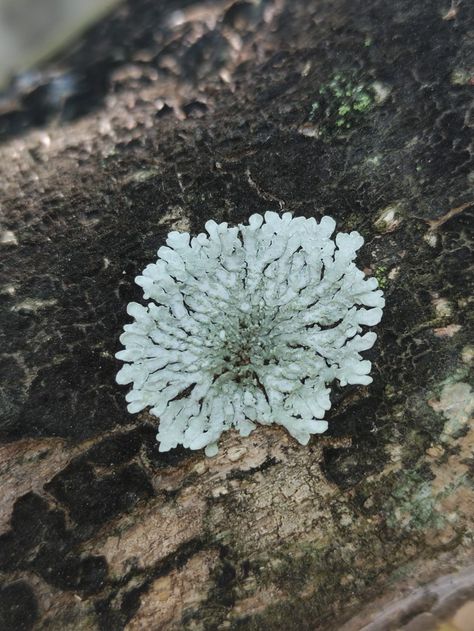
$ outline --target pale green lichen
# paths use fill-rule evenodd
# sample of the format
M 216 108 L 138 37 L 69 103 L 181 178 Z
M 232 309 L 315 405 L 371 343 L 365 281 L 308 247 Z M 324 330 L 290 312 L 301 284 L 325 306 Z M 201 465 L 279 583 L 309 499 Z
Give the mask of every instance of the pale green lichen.
M 218 441 L 223 431 L 234 427 L 245 437 L 255 428 L 255 423 L 283 425 L 301 444 L 307 444 L 311 434 L 325 432 L 328 422 L 321 420 L 330 406 L 330 384 L 337 379 L 341 385 L 371 383 L 371 362 L 362 359 L 360 352 L 371 348 L 377 338 L 374 332 L 362 333 L 363 327 L 378 324 L 384 303 L 376 278 L 366 278 L 353 261 L 364 240 L 357 232 L 337 234 L 334 240 L 335 221 L 326 215 L 318 225 L 315 219 L 269 212 L 249 217 L 249 224 L 231 228 L 225 223 L 206 222 L 207 233 L 191 238 L 189 233 L 170 232 L 166 247 L 159 248 L 157 261 L 148 266 L 135 281 L 143 288 L 147 306 L 130 302 L 127 312 L 134 318 L 120 338 L 125 348 L 116 357 L 126 362 L 117 375 L 118 384 L 134 384 L 126 398 L 130 412 L 138 412 L 147 407 L 160 420 L 158 436 L 161 452 L 181 444 L 192 449 L 206 448 L 207 455 L 216 454 Z
M 446 381 L 444 384 L 440 394 L 439 399 L 430 399 L 429 404 L 435 411 L 442 414 L 446 418 L 446 422 L 441 437 L 442 442 L 450 442 L 451 438 L 467 427 L 474 411 L 474 396 L 470 384 L 462 382 L 454 382 Z
M 426 479 L 416 470 L 408 471 L 403 473 L 399 484 L 391 491 L 391 495 L 384 507 L 387 517 L 387 525 L 391 528 L 408 531 L 421 531 L 429 528 L 442 529 L 446 522 L 446 518 L 438 509 L 439 502 L 451 494 L 466 480 L 461 477 L 441 491 L 434 492 L 431 482 Z

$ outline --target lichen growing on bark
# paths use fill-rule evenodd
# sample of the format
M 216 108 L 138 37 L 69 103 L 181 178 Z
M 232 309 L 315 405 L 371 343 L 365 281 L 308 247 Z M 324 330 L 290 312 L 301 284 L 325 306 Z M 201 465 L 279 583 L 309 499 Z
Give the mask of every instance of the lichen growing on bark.
M 377 324 L 381 319 L 384 300 L 376 278 L 366 278 L 353 261 L 364 240 L 358 232 L 339 233 L 332 239 L 337 222 L 325 215 L 318 224 L 315 219 L 268 212 L 264 215 L 251 215 L 248 224 L 232 228 L 210 221 L 206 223 L 207 236 L 203 233 L 191 239 L 189 233 L 170 232 L 166 246 L 159 249 L 157 262 L 147 266 L 136 282 L 143 288 L 147 306 L 130 302 L 128 312 L 134 319 L 120 338 L 126 349 L 117 353 L 117 358 L 127 362 L 116 376 L 119 384 L 134 384 L 127 396 L 129 412 L 139 412 L 150 405 L 152 414 L 160 419 L 158 438 L 162 452 L 181 444 L 192 449 L 206 448 L 207 455 L 215 455 L 221 432 L 234 427 L 243 436 L 249 435 L 257 423 L 283 425 L 301 444 L 307 444 L 311 434 L 325 432 L 328 422 L 320 420 L 331 406 L 329 385 L 337 379 L 341 385 L 371 383 L 371 362 L 362 359 L 360 353 L 371 348 L 376 340 L 375 332 L 362 333 L 363 327 Z

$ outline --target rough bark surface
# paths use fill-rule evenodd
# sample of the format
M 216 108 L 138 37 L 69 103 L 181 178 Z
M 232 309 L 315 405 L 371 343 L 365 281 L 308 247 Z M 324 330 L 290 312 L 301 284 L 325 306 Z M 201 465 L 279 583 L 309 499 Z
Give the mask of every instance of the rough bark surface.
M 0 477 L 0 626 L 1 630 L 276 630 L 391 629 L 447 619 L 459 630 L 473 586 L 472 551 L 474 504 L 470 380 L 473 358 L 469 228 L 472 222 L 474 170 L 472 155 L 473 5 L 445 0 L 274 0 L 223 2 L 131 0 L 87 34 L 81 43 L 33 79 L 17 83 L 1 103 L 2 255 Z M 303 448 L 278 428 L 259 427 L 247 440 L 227 434 L 217 458 L 179 449 L 161 455 L 155 442 L 155 420 L 145 413 L 132 416 L 125 411 L 124 390 L 113 382 L 120 363 L 114 359 L 128 301 L 141 299 L 133 278 L 149 262 L 171 228 L 199 232 L 208 218 L 235 223 L 270 208 L 308 216 L 333 215 L 340 230 L 358 229 L 367 240 L 358 262 L 384 286 L 387 303 L 376 346 L 369 352 L 375 381 L 368 387 L 349 387 L 335 393 L 327 433 Z

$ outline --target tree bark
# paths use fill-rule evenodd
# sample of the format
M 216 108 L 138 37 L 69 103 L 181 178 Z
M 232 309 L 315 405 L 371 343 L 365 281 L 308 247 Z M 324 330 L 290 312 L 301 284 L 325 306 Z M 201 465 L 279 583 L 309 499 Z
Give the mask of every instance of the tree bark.
M 419 615 L 452 621 L 474 583 L 471 573 L 474 499 L 470 478 L 472 471 L 472 313 L 469 296 L 469 230 L 473 209 L 472 110 L 472 7 L 468 2 L 356 0 L 263 0 L 214 3 L 142 0 L 125 4 L 89 31 L 76 46 L 43 68 L 34 86 L 13 89 L 1 115 L 2 305 L 0 460 L 0 629 L 55 630 L 334 630 L 408 628 Z M 228 432 L 216 457 L 181 449 L 159 454 L 155 439 L 156 420 L 147 413 L 127 414 L 123 389 L 114 380 L 120 365 L 114 358 L 129 301 L 142 299 L 133 279 L 150 261 L 170 230 L 201 231 L 209 218 L 234 224 L 269 209 L 308 216 L 332 215 L 342 231 L 358 230 L 366 241 L 357 263 L 380 280 L 387 302 L 376 345 L 367 355 L 373 363 L 373 384 L 335 389 L 327 433 L 301 447 L 281 428 L 259 426 L 248 439 Z M 416 592 L 420 580 L 432 586 Z

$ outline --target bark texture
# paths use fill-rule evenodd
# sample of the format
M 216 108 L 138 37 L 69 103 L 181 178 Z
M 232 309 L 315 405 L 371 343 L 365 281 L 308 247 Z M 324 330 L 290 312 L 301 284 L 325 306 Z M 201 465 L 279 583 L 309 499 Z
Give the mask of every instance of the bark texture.
M 131 0 L 89 32 L 81 42 L 28 82 L 18 82 L 3 99 L 0 119 L 2 255 L 0 477 L 0 626 L 1 630 L 275 630 L 392 629 L 449 620 L 460 629 L 473 588 L 472 555 L 474 496 L 472 485 L 472 319 L 469 228 L 472 224 L 474 169 L 472 156 L 473 6 L 446 0 L 264 0 L 225 2 Z M 374 364 L 374 384 L 335 391 L 328 432 L 303 448 L 279 428 L 259 427 L 247 440 L 228 433 L 216 458 L 180 449 L 160 455 L 155 442 L 155 420 L 145 413 L 133 416 L 125 411 L 124 390 L 113 382 L 120 363 L 114 359 L 129 300 L 141 300 L 133 281 L 173 228 L 201 231 L 207 218 L 234 223 L 271 208 L 319 218 L 326 213 L 336 218 L 339 230 L 357 229 L 367 240 L 358 262 L 379 280 L 388 299 L 376 346 L 367 354 Z

